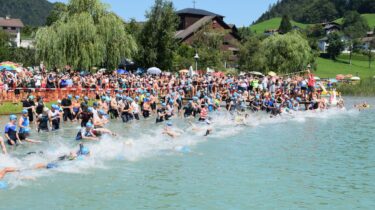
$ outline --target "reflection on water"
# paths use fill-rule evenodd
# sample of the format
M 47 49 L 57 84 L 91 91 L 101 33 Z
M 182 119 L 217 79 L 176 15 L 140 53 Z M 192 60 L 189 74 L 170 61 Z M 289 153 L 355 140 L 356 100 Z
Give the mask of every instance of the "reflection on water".
M 11 189 L 0 191 L 4 206 L 8 209 L 69 209 L 73 208 L 96 209 L 261 209 L 352 209 L 356 208 L 369 209 L 374 206 L 375 185 L 373 181 L 375 177 L 375 146 L 374 141 L 375 129 L 375 110 L 360 112 L 351 108 L 353 104 L 365 100 L 371 104 L 375 104 L 375 99 L 349 98 L 346 110 L 331 110 L 323 112 L 312 112 L 298 113 L 273 119 L 261 114 L 252 114 L 247 122 L 247 126 L 234 126 L 232 118 L 224 113 L 213 114 L 214 133 L 208 137 L 202 137 L 208 125 L 197 125 L 203 129 L 194 133 L 186 120 L 174 119 L 174 126 L 184 133 L 180 138 L 172 140 L 161 134 L 164 125 L 155 125 L 153 120 L 135 122 L 125 125 L 119 122 L 113 122 L 109 127 L 120 135 L 114 138 L 107 136 L 100 142 L 86 143 L 93 155 L 85 160 L 66 162 L 55 170 L 25 171 L 7 176 L 5 180 L 9 184 Z M 33 138 L 43 140 L 43 145 L 24 145 L 9 150 L 10 156 L 0 155 L 0 167 L 13 166 L 26 169 L 37 163 L 50 161 L 77 148 L 77 142 L 73 139 L 79 128 L 79 124 L 63 124 L 63 129 L 54 133 L 31 134 Z M 31 151 L 43 151 L 43 155 L 24 155 Z M 6 117 L 2 117 L 1 124 L 6 124 Z

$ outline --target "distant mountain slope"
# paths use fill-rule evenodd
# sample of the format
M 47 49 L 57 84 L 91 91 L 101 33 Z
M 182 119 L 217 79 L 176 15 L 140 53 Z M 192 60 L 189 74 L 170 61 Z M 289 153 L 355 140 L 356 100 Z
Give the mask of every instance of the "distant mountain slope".
M 250 26 L 251 30 L 256 33 L 262 33 L 266 30 L 273 29 L 278 29 L 279 27 L 281 22 L 281 18 L 277 17 L 278 18 L 274 18 L 258 23 L 254 24 Z M 361 16 L 365 18 L 367 21 L 371 29 L 373 29 L 375 26 L 375 14 L 362 14 Z M 305 24 L 293 21 L 291 21 L 293 26 L 297 26 L 303 29 L 307 27 L 307 26 L 311 24 Z M 340 18 L 333 21 L 336 22 L 342 25 L 342 18 Z
M 357 11 L 362 14 L 369 13 L 375 13 L 375 0 L 280 0 L 275 4 L 270 6 L 267 12 L 266 12 L 255 22 L 258 23 L 277 17 L 280 17 L 285 14 L 295 21 L 303 23 L 314 23 L 328 21 L 332 21 L 338 18 L 343 17 L 346 12 L 352 10 Z
M 53 4 L 46 0 L 0 0 L 0 17 L 4 17 L 8 15 L 12 18 L 20 18 L 23 22 L 23 23 L 27 25 L 38 26 L 45 25 L 46 19 L 53 7 Z

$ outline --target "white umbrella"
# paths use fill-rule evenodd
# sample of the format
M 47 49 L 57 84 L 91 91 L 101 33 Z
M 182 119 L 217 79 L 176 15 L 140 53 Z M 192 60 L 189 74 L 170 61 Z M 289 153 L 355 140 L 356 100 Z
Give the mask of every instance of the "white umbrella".
M 314 76 L 314 78 L 316 81 L 320 81 L 322 79 L 318 78 L 320 77 Z
M 158 68 L 156 67 L 152 67 L 148 69 L 147 72 L 149 74 L 156 75 L 160 75 L 162 71 Z
M 260 72 L 255 71 L 251 71 L 250 73 L 249 71 L 249 74 L 258 76 L 262 76 L 262 77 L 265 75 Z
M 189 71 L 189 77 L 192 77 L 194 74 L 193 68 L 194 67 L 190 66 Z
M 355 77 L 357 76 L 349 78 L 353 81 L 359 81 L 360 79 L 360 77 Z

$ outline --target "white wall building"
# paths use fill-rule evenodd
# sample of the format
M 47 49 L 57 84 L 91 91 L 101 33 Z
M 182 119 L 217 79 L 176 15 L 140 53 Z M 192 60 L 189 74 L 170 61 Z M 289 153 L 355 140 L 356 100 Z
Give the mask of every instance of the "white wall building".
M 2 18 L 4 17 L 0 17 L 0 28 L 5 31 L 9 33 L 11 37 L 12 41 L 14 41 L 17 47 L 20 47 L 21 45 L 21 30 L 24 26 L 24 25 L 20 19 L 13 19 L 7 16 L 8 17 Z

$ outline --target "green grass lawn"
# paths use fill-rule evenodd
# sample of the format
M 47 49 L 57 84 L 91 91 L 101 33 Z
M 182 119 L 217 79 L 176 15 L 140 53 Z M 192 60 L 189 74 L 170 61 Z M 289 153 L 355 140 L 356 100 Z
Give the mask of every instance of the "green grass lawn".
M 365 18 L 367 20 L 368 24 L 372 30 L 375 26 L 375 14 L 362 14 L 361 16 Z M 334 21 L 335 22 L 341 24 L 342 24 L 343 20 L 343 18 L 340 18 Z
M 22 103 L 14 104 L 10 102 L 5 102 L 1 105 L 0 106 L 0 115 L 16 114 L 20 114 L 22 111 Z M 49 102 L 45 104 L 50 108 L 53 103 L 57 103 L 55 102 Z
M 263 22 L 250 26 L 251 30 L 256 33 L 262 33 L 266 30 L 271 29 L 278 29 L 280 25 L 281 21 L 281 18 L 279 17 L 277 18 L 273 18 L 269 20 Z M 309 24 L 304 24 L 293 21 L 291 21 L 293 26 L 297 26 L 303 29 L 305 29 L 308 25 Z
M 336 62 L 330 59 L 321 58 L 321 57 L 317 58 L 317 71 L 314 73 L 318 76 L 322 78 L 335 78 L 336 75 L 341 74 L 350 74 L 355 75 L 358 71 L 358 76 L 362 78 L 371 77 L 375 76 L 375 59 L 372 63 L 371 68 L 369 70 L 368 57 L 361 55 L 353 55 L 352 65 L 349 64 L 349 55 L 345 54 L 340 55 Z
M 278 29 L 280 25 L 281 21 L 281 18 L 279 17 L 275 18 L 273 18 L 269 20 L 264 21 L 260 23 L 250 26 L 251 30 L 256 33 L 262 33 L 266 30 L 271 29 Z M 362 14 L 361 16 L 365 18 L 367 21 L 371 29 L 373 29 L 375 26 L 375 14 Z M 293 26 L 297 26 L 303 29 L 304 29 L 310 24 L 306 24 L 295 22 L 295 21 L 291 21 Z M 334 21 L 340 24 L 342 24 L 343 19 L 341 18 Z

